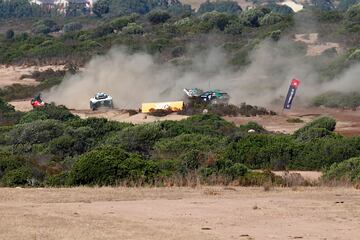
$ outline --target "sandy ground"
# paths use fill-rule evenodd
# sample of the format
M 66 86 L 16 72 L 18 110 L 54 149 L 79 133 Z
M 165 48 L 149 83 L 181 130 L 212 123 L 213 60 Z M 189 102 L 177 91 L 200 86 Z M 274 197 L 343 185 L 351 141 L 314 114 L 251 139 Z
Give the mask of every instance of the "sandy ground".
M 311 33 L 309 34 L 295 34 L 295 41 L 300 42 L 306 43 L 308 46 L 307 51 L 307 55 L 310 56 L 316 56 L 320 55 L 325 51 L 328 49 L 335 48 L 336 52 L 341 54 L 342 50 L 338 43 L 330 42 L 320 42 L 319 40 L 318 33 Z
M 127 122 L 129 123 L 138 124 L 149 123 L 159 121 L 169 120 L 178 121 L 184 119 L 185 119 L 189 116 L 179 115 L 175 113 L 169 115 L 165 117 L 157 117 L 149 115 L 143 113 L 139 113 L 131 116 L 126 111 L 120 110 L 105 110 L 107 109 L 101 110 L 101 109 L 96 111 L 86 110 L 72 110 L 72 113 L 77 115 L 81 117 L 81 118 L 98 117 L 104 117 L 110 120 L 115 121 Z
M 238 125 L 245 124 L 251 121 L 256 122 L 263 126 L 270 131 L 286 133 L 292 133 L 301 127 L 308 122 L 318 117 L 323 116 L 329 116 L 335 118 L 337 121 L 337 123 L 335 131 L 343 135 L 348 136 L 353 136 L 360 135 L 360 112 L 358 109 L 357 111 L 338 109 L 322 108 L 308 107 L 310 108 L 295 108 L 291 111 L 285 111 L 275 116 L 267 116 L 245 117 L 225 117 L 226 120 L 233 122 Z M 290 123 L 286 121 L 291 118 L 297 118 L 301 119 L 304 123 Z
M 43 66 L 39 67 L 35 66 L 12 66 L 0 65 L 0 88 L 14 84 L 29 85 L 36 85 L 39 83 L 33 79 L 29 78 L 20 79 L 22 75 L 28 75 L 35 71 L 44 71 L 50 68 L 54 69 L 55 70 L 61 70 L 65 67 L 61 65 L 55 66 Z
M 196 189 L 182 188 L 157 188 L 153 189 L 119 188 L 32 189 L 0 189 L 0 239 L 125 239 L 129 240 L 194 239 L 204 240 L 231 239 L 247 240 L 252 239 L 260 240 L 279 239 L 333 240 L 338 239 L 344 240 L 357 239 L 360 235 L 360 191 L 348 188 L 318 188 L 274 189 L 266 192 L 261 188 L 245 188 L 201 187 Z

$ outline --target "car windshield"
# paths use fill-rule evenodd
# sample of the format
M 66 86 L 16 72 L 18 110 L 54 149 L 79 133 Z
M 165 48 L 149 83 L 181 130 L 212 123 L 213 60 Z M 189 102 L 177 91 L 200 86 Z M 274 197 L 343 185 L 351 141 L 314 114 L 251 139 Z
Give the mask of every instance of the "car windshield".
M 96 94 L 95 98 L 98 99 L 105 99 L 109 96 L 108 95 L 103 93 L 98 93 L 100 94 Z

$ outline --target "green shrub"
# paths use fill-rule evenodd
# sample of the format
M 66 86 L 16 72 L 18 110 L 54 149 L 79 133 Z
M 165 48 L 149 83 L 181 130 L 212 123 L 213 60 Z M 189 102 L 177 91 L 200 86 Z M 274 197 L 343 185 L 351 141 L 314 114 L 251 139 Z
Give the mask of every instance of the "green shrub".
M 329 137 L 317 138 L 304 144 L 300 145 L 297 149 L 297 153 L 288 164 L 288 169 L 307 170 L 321 170 L 330 166 L 334 163 L 338 163 L 343 161 L 352 157 L 359 156 L 360 152 L 360 144 L 359 139 L 355 138 L 350 139 L 338 136 L 336 137 L 331 136 Z
M 216 12 L 210 12 L 203 14 L 200 18 L 201 22 L 200 20 L 199 28 L 201 32 L 205 32 L 206 33 L 214 29 L 217 29 L 221 31 L 224 31 L 226 27 L 230 24 L 231 20 L 234 20 L 235 18 L 234 16 L 229 14 Z
M 264 129 L 263 126 L 262 126 L 255 122 L 254 122 L 251 121 L 246 124 L 242 125 L 239 126 L 239 130 L 242 132 L 248 132 L 249 130 L 253 130 L 257 133 L 267 133 L 267 130 Z
M 345 93 L 334 91 L 330 91 L 332 92 L 327 92 L 319 95 L 315 97 L 312 101 L 312 105 L 317 106 L 323 106 L 333 108 L 350 108 L 354 109 L 360 106 L 360 94 L 356 92 L 353 92 Z
M 326 181 L 337 181 L 356 182 L 360 182 L 360 157 L 355 157 L 357 158 L 352 158 L 339 163 L 335 163 L 323 173 L 323 177 L 322 178 Z
M 152 182 L 159 171 L 158 167 L 151 161 L 144 161 L 139 156 L 125 152 L 123 149 L 116 147 L 103 147 L 91 151 L 79 157 L 75 163 L 70 173 L 70 185 L 114 185 L 125 181 L 128 182 L 143 182 L 148 183 Z
M 69 172 L 63 172 L 61 173 L 56 175 L 48 176 L 45 180 L 45 185 L 51 187 L 62 187 L 69 186 Z
M 16 157 L 13 155 L 9 153 L 4 151 L 0 151 L 0 179 L 6 172 L 20 168 L 25 165 L 23 159 Z
M 227 121 L 217 115 L 211 114 L 203 114 L 199 115 L 195 115 L 188 118 L 179 122 L 179 125 L 183 128 L 185 132 L 190 133 L 196 133 L 208 135 L 220 135 L 224 136 L 232 134 L 236 127 L 234 124 Z
M 346 12 L 345 16 L 345 20 L 346 28 L 350 31 L 356 32 L 360 30 L 360 3 L 350 7 Z
M 216 137 L 198 134 L 181 134 L 181 135 L 171 138 L 162 139 L 156 142 L 154 146 L 154 153 L 157 159 L 167 159 L 190 158 L 190 155 L 194 156 L 196 150 L 196 157 L 201 154 L 208 154 L 215 153 L 224 146 L 225 142 L 223 138 Z
M 282 177 L 278 176 L 275 176 L 271 171 L 267 171 L 261 172 L 249 171 L 251 172 L 247 172 L 244 176 L 239 178 L 239 184 L 242 186 L 264 186 L 264 184 L 280 185 L 284 184 L 283 183 Z
M 61 158 L 65 158 L 63 157 L 68 156 L 74 155 L 74 152 L 73 147 L 76 143 L 76 139 L 68 135 L 65 135 L 54 139 L 49 142 L 49 152 Z
M 59 31 L 60 29 L 60 28 L 55 21 L 48 19 L 44 19 L 46 20 L 40 20 L 33 25 L 32 28 L 32 32 L 36 34 L 47 34 L 53 32 Z
M 93 132 L 94 130 L 93 137 L 97 139 L 99 140 L 97 141 L 101 141 L 102 139 L 107 137 L 107 135 L 113 132 L 120 131 L 128 127 L 132 127 L 134 125 L 133 124 L 121 122 L 114 121 L 110 121 L 104 118 L 89 118 L 85 119 L 77 119 L 68 123 L 73 127 L 76 128 L 84 127 L 91 128 Z
M 107 141 L 108 144 L 114 145 L 118 145 L 127 151 L 133 152 L 137 152 L 148 156 L 156 141 L 163 137 L 164 132 L 161 128 L 160 124 L 154 124 L 150 124 L 138 125 L 133 127 L 129 127 L 122 130 L 110 137 Z
M 144 33 L 144 29 L 143 26 L 140 25 L 135 23 L 129 23 L 127 26 L 122 29 L 122 32 L 126 34 L 142 34 Z
M 157 24 L 166 22 L 167 20 L 171 18 L 170 14 L 165 11 L 157 10 L 155 11 L 153 11 L 148 14 L 148 20 L 153 24 Z
M 132 14 L 128 16 L 124 16 L 117 18 L 113 19 L 110 23 L 110 25 L 113 29 L 120 30 L 121 30 L 125 27 L 130 23 L 136 22 L 135 21 L 138 17 L 138 15 L 136 14 Z
M 8 29 L 5 34 L 5 38 L 8 40 L 10 40 L 14 38 L 15 34 L 13 30 L 12 29 Z
M 225 27 L 224 32 L 228 34 L 237 35 L 241 34 L 243 32 L 244 26 L 241 21 L 237 20 L 232 20 L 234 21 L 230 21 L 228 25 Z
M 20 144 L 31 144 L 46 143 L 53 139 L 63 135 L 64 131 L 64 125 L 60 122 L 56 120 L 46 120 L 42 121 L 37 121 L 29 123 L 21 124 L 15 126 L 9 133 L 9 139 L 10 143 L 15 145 Z
M 340 0 L 339 5 L 338 4 L 337 9 L 341 11 L 345 11 L 349 9 L 352 6 L 360 2 L 357 0 Z
M 40 120 L 44 120 L 48 119 L 48 114 L 46 112 L 42 111 L 39 111 L 33 110 L 31 111 L 26 113 L 20 120 L 20 124 L 29 123 Z
M 2 179 L 2 181 L 5 186 L 13 187 L 17 186 L 30 185 L 31 183 L 32 175 L 31 170 L 25 167 L 20 167 L 22 168 L 19 168 L 12 170 L 6 172 Z
M 356 49 L 352 51 L 349 55 L 347 59 L 348 61 L 352 61 L 359 62 L 360 60 L 360 49 Z
M 281 5 L 274 3 L 276 4 L 269 4 L 264 6 L 272 11 L 271 12 L 284 15 L 294 14 L 294 11 L 289 6 L 285 5 Z
M 72 23 L 68 23 L 64 25 L 63 30 L 66 33 L 80 31 L 83 27 L 81 23 L 75 22 L 70 22 Z
M 327 136 L 332 135 L 332 132 L 324 128 L 319 128 L 313 127 L 306 130 L 302 131 L 298 134 L 297 135 L 297 139 L 301 141 L 310 141 L 318 138 L 322 138 Z
M 241 163 L 251 168 L 257 169 L 267 168 L 281 170 L 286 169 L 289 164 L 295 159 L 301 149 L 298 143 L 290 136 L 257 134 L 251 134 L 245 136 L 236 142 L 231 142 L 224 150 L 220 158 L 228 160 L 234 163 Z
M 259 27 L 260 25 L 260 21 L 265 15 L 270 13 L 270 10 L 266 8 L 259 8 L 259 7 L 257 8 L 249 9 L 243 12 L 242 12 L 241 16 L 242 22 L 243 20 L 244 25 L 251 27 Z
M 336 124 L 336 120 L 332 118 L 328 117 L 320 117 L 308 123 L 303 127 L 297 130 L 294 134 L 295 137 L 298 137 L 305 132 L 306 132 L 310 129 L 315 128 L 319 129 L 320 128 L 324 129 L 328 131 L 332 132 L 335 130 Z
M 233 180 L 238 179 L 239 177 L 246 176 L 244 175 L 248 172 L 248 168 L 244 165 L 240 163 L 236 163 L 229 167 L 224 169 L 224 173 L 228 176 Z
M 231 14 L 237 14 L 241 12 L 242 10 L 238 3 L 235 1 L 227 1 L 221 0 L 219 1 L 207 1 L 201 4 L 197 12 L 199 14 L 203 14 L 209 12 L 217 11 L 218 12 L 225 12 Z
M 180 17 L 189 16 L 193 13 L 193 11 L 190 4 L 182 4 L 178 3 L 180 4 L 173 4 L 168 7 L 167 10 L 171 15 L 176 16 L 182 16 Z
M 286 120 L 288 123 L 303 123 L 304 121 L 302 119 L 298 118 L 290 118 Z
M 260 19 L 259 23 L 261 26 L 268 25 L 273 25 L 282 21 L 283 21 L 283 17 L 279 14 L 273 13 L 269 13 L 267 14 Z

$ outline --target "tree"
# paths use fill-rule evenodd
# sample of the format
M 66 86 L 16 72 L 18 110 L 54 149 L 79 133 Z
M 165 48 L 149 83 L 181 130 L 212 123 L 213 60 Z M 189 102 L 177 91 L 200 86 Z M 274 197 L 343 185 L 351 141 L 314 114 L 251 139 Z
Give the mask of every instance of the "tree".
M 354 5 L 347 10 L 345 16 L 345 20 L 347 29 L 354 32 L 356 31 L 360 31 L 360 4 L 355 4 L 357 5 Z
M 290 7 L 285 5 L 281 5 L 273 3 L 274 4 L 269 4 L 264 6 L 272 11 L 271 12 L 284 15 L 292 14 L 295 12 Z
M 99 17 L 102 17 L 102 15 L 109 13 L 110 7 L 109 9 L 110 4 L 110 0 L 98 0 L 94 5 L 92 10 L 94 14 L 95 14 Z
M 266 25 L 273 25 L 282 21 L 283 21 L 283 17 L 279 14 L 274 13 L 270 13 L 268 14 L 267 14 L 263 17 L 261 18 L 259 22 L 261 26 Z
M 41 16 L 42 14 L 41 8 L 40 6 L 35 4 L 31 4 L 30 1 L 26 0 L 10 0 L 12 1 L 6 0 L 0 0 L 0 18 L 15 18 L 34 17 Z
M 14 38 L 15 34 L 13 30 L 11 29 L 10 29 L 6 31 L 5 35 L 6 39 L 8 39 L 9 40 Z
M 313 0 L 313 2 L 312 2 L 314 6 L 314 8 L 315 8 L 321 11 L 330 11 L 334 9 L 335 9 L 335 8 L 331 0 Z
M 65 24 L 63 28 L 63 30 L 65 33 L 69 32 L 73 32 L 81 30 L 83 27 L 81 23 L 74 22 L 70 22 L 72 23 Z
M 339 5 L 338 4 L 337 9 L 341 11 L 345 11 L 349 9 L 350 7 L 359 3 L 360 3 L 360 1 L 358 0 L 340 0 Z
M 236 1 L 227 0 L 223 0 L 214 2 L 212 2 L 209 0 L 207 0 L 207 1 L 201 4 L 197 12 L 199 14 L 203 14 L 207 12 L 217 11 L 218 12 L 224 12 L 232 14 L 237 14 L 241 12 L 242 10 L 241 8 Z
M 170 14 L 165 11 L 162 11 L 158 10 L 156 11 L 150 12 L 148 16 L 149 21 L 153 24 L 157 24 L 166 22 L 169 18 L 171 18 Z
M 259 27 L 261 18 L 270 13 L 271 12 L 269 9 L 260 7 L 261 8 L 256 8 L 247 10 L 245 11 L 241 14 L 241 18 L 244 23 L 244 25 L 252 27 Z

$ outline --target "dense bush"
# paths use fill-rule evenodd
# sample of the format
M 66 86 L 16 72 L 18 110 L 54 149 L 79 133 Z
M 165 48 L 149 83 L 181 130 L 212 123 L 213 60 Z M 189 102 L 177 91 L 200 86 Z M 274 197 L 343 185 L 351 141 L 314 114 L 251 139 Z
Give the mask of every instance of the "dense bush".
M 202 15 L 201 15 L 200 19 L 201 21 L 199 27 L 202 32 L 208 32 L 212 30 L 213 29 L 217 29 L 221 31 L 224 31 L 228 24 L 230 24 L 231 20 L 236 19 L 232 15 L 224 13 L 214 12 L 209 12 Z
M 1 0 L 0 3 L 0 10 L 1 8 L 0 14 L 0 18 L 6 19 L 11 18 L 19 18 L 34 17 L 41 16 L 42 12 L 41 7 L 35 4 L 31 4 L 30 1 L 26 0 L 10 0 L 12 1 L 5 0 Z
M 138 17 L 138 15 L 137 14 L 133 14 L 128 16 L 124 16 L 117 18 L 113 19 L 110 23 L 110 26 L 114 29 L 118 30 L 122 30 L 125 27 L 130 23 L 133 23 Z
M 348 29 L 353 32 L 360 31 L 360 3 L 350 7 L 346 12 L 345 17 L 346 25 L 347 29 Z
M 317 96 L 312 100 L 312 104 L 315 106 L 323 106 L 333 108 L 348 108 L 355 109 L 360 106 L 360 94 L 356 92 L 351 92 L 347 93 L 332 91 L 331 92 L 327 92 Z
M 297 130 L 294 134 L 297 138 L 298 137 L 302 134 L 303 134 L 310 129 L 316 128 L 317 129 L 321 128 L 323 129 L 331 132 L 335 130 L 336 125 L 336 121 L 332 118 L 328 117 L 322 117 L 314 120 L 307 124 L 303 127 Z
M 237 142 L 232 142 L 226 147 L 222 156 L 223 159 L 227 159 L 233 162 L 241 163 L 251 168 L 259 169 L 260 168 L 266 168 L 277 169 L 281 170 L 285 169 L 294 158 L 297 154 L 299 144 L 295 141 L 289 136 L 266 135 L 262 134 L 251 134 L 246 136 Z
M 55 120 L 66 121 L 76 119 L 78 118 L 69 111 L 66 107 L 62 106 L 57 106 L 52 104 L 48 104 L 44 107 L 40 108 L 36 108 L 31 111 L 27 113 L 21 118 L 20 122 L 23 123 L 29 123 L 38 120 L 54 119 Z
M 63 30 L 65 33 L 79 31 L 83 28 L 83 25 L 81 23 L 75 22 L 70 22 L 72 23 L 65 24 L 63 28 Z
M 261 17 L 262 19 L 265 15 L 270 13 L 270 10 L 266 8 L 255 8 L 247 10 L 243 12 L 242 11 L 241 17 L 244 24 L 245 25 L 251 27 L 259 27 L 260 25 Z
M 112 185 L 119 184 L 125 181 L 129 183 L 132 181 L 135 183 L 141 183 L 141 181 L 151 183 L 159 172 L 159 170 L 153 162 L 142 160 L 139 156 L 125 152 L 123 149 L 116 147 L 104 147 L 102 148 L 96 149 L 89 152 L 80 157 L 75 163 L 70 173 L 70 184 L 75 185 Z
M 42 121 L 40 120 L 29 123 L 21 124 L 15 126 L 9 133 L 9 139 L 10 143 L 15 145 L 20 144 L 27 144 L 46 143 L 53 139 L 63 135 L 64 131 L 64 124 L 59 121 L 50 119 L 52 120 L 46 120 Z
M 283 21 L 283 19 L 281 15 L 280 14 L 270 13 L 268 14 L 267 14 L 263 17 L 261 19 L 259 23 L 261 24 L 259 25 L 273 25 L 282 21 Z
M 269 4 L 264 6 L 272 11 L 271 12 L 284 15 L 292 14 L 295 12 L 290 7 L 286 5 L 273 4 Z
M 167 20 L 171 18 L 170 14 L 165 11 L 161 11 L 158 10 L 151 12 L 148 15 L 148 20 L 153 24 L 157 24 L 166 22 Z
M 352 158 L 344 161 L 340 163 L 335 163 L 328 169 L 323 173 L 323 179 L 326 181 L 332 181 L 353 182 L 360 182 L 360 158 L 356 157 L 357 158 Z
M 0 151 L 0 179 L 3 177 L 6 172 L 20 168 L 23 166 L 24 166 L 24 161 L 20 158 L 15 156 L 10 153 L 4 151 Z
M 163 139 L 157 142 L 154 147 L 155 158 L 160 159 L 177 159 L 182 157 L 182 155 L 193 150 L 197 150 L 199 154 L 210 155 L 217 152 L 224 147 L 225 143 L 223 138 L 208 136 L 200 134 L 182 134 L 173 138 Z
M 359 156 L 360 151 L 359 139 L 355 138 L 354 139 L 350 139 L 339 137 L 326 137 L 322 138 L 319 138 L 302 145 L 298 150 L 298 153 L 295 159 L 289 164 L 289 168 L 293 169 L 314 170 L 321 170 L 330 166 L 334 163 L 338 163 L 352 157 Z
M 237 14 L 241 12 L 242 10 L 241 8 L 236 1 L 223 0 L 217 1 L 213 1 L 207 0 L 207 1 L 201 4 L 197 12 L 199 14 L 203 14 L 207 12 L 214 12 L 212 11 L 220 12 L 224 12 L 232 14 Z
M 144 28 L 140 25 L 135 23 L 131 23 L 129 24 L 125 27 L 122 30 L 123 33 L 128 34 L 143 34 L 144 32 Z
M 339 9 L 341 11 L 345 11 L 347 10 L 352 6 L 360 2 L 357 0 L 340 0 L 339 5 L 338 3 L 337 9 Z
M 133 127 L 129 127 L 122 130 L 110 137 L 107 141 L 108 144 L 120 146 L 127 151 L 131 151 L 140 153 L 145 155 L 149 155 L 150 151 L 157 140 L 163 137 L 164 131 L 161 129 L 160 124 L 145 124 L 143 125 L 138 125 Z
M 59 31 L 60 29 L 60 28 L 55 21 L 48 19 L 44 19 L 46 20 L 41 20 L 35 23 L 32 27 L 32 32 L 36 34 L 47 34 L 53 32 Z
M 27 185 L 31 185 L 32 178 L 32 174 L 30 169 L 23 167 L 25 168 L 19 168 L 6 172 L 2 179 L 2 183 L 6 186 L 12 187 L 19 186 Z

